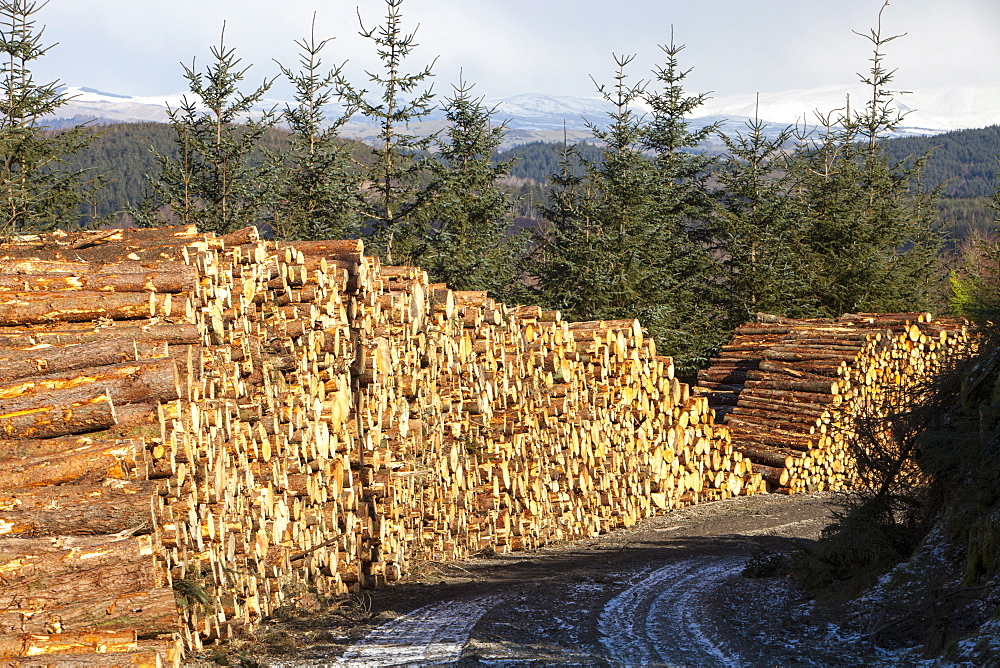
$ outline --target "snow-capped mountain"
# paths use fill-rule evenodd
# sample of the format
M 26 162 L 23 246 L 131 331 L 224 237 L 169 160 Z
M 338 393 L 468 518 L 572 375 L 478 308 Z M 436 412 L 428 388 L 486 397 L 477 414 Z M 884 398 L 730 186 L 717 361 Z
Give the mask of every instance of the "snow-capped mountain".
M 953 130 L 985 127 L 1000 124 L 1000 86 L 967 87 L 918 89 L 893 96 L 893 105 L 905 115 L 899 130 L 899 134 L 936 134 Z M 834 86 L 737 96 L 719 96 L 708 99 L 701 109 L 706 115 L 734 118 L 751 118 L 755 115 L 771 122 L 785 124 L 805 121 L 811 124 L 816 121 L 815 110 L 827 113 L 850 105 L 853 109 L 860 109 L 869 101 L 870 90 L 860 86 Z
M 712 96 L 700 107 L 698 116 L 690 119 L 694 127 L 720 121 L 727 132 L 743 128 L 746 121 L 756 116 L 778 127 L 805 122 L 811 125 L 816 121 L 815 111 L 828 113 L 849 104 L 856 109 L 865 104 L 867 91 L 862 87 L 830 86 L 819 88 L 763 93 L 755 95 Z M 588 121 L 602 127 L 612 106 L 602 99 L 534 94 L 522 94 L 502 99 L 487 99 L 484 104 L 495 109 L 494 116 L 498 122 L 506 121 L 508 129 L 507 145 L 539 140 L 562 141 L 564 129 L 572 142 L 589 137 Z M 1000 123 L 1000 86 L 963 87 L 922 89 L 897 96 L 894 105 L 907 114 L 898 134 L 930 135 L 958 129 L 983 127 Z M 167 107 L 178 109 L 185 97 L 184 93 L 138 97 L 103 92 L 83 87 L 67 87 L 63 91 L 69 101 L 58 110 L 57 118 L 78 120 L 89 118 L 111 121 L 167 121 Z M 364 140 L 373 136 L 376 130 L 366 119 L 354 118 L 341 130 L 344 135 Z M 443 116 L 436 112 L 412 129 L 418 132 L 433 132 L 444 126 Z M 281 100 L 263 100 L 260 109 L 286 106 Z M 331 104 L 330 116 L 338 116 L 341 109 Z

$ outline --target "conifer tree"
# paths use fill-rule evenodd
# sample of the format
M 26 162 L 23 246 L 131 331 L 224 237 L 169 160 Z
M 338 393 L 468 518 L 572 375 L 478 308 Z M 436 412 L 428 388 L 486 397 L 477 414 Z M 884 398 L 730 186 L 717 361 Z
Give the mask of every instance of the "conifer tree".
M 48 4 L 22 0 L 2 0 L 0 4 L 0 55 L 2 59 L 0 84 L 0 234 L 14 234 L 75 224 L 79 214 L 78 207 L 99 184 L 100 179 L 85 170 L 73 170 L 65 167 L 64 160 L 89 144 L 96 135 L 83 124 L 61 132 L 48 131 L 43 120 L 68 100 L 59 91 L 61 83 L 57 81 L 43 84 L 36 82 L 30 69 L 34 61 L 44 56 L 52 47 L 42 44 L 43 29 L 37 29 L 34 16 Z
M 710 124 L 694 130 L 687 119 L 708 97 L 708 93 L 688 94 L 683 85 L 691 69 L 680 68 L 679 55 L 685 47 L 675 43 L 672 28 L 670 44 L 660 46 L 666 61 L 654 70 L 655 88 L 643 96 L 652 116 L 641 145 L 651 156 L 657 171 L 652 216 L 661 228 L 662 241 L 659 247 L 676 285 L 667 289 L 668 297 L 645 316 L 661 350 L 675 357 L 679 374 L 689 375 L 706 362 L 710 352 L 724 341 L 726 333 L 720 281 L 705 223 L 713 205 L 707 182 L 715 159 L 697 149 L 718 130 L 718 124 Z
M 690 130 L 682 116 L 701 103 L 701 96 L 687 97 L 680 83 L 686 73 L 677 70 L 676 56 L 681 47 L 663 47 L 669 62 L 655 72 L 656 81 L 665 87 L 661 92 L 650 92 L 643 83 L 630 84 L 625 70 L 634 57 L 615 56 L 615 84 L 610 88 L 597 86 L 603 98 L 614 105 L 607 129 L 591 126 L 594 136 L 605 145 L 600 161 L 583 163 L 585 174 L 582 181 L 572 173 L 567 162 L 552 205 L 542 210 L 548 226 L 538 237 L 526 267 L 541 302 L 564 310 L 570 319 L 640 318 L 664 352 L 675 356 L 682 371 L 691 371 L 721 334 L 720 312 L 708 298 L 716 283 L 712 274 L 713 264 L 693 216 L 704 214 L 709 203 L 704 184 L 708 160 L 682 151 L 698 144 L 708 133 Z M 633 108 L 641 98 L 653 108 L 650 120 L 637 115 Z
M 955 314 L 975 320 L 978 324 L 996 329 L 1000 326 L 1000 181 L 998 181 L 990 206 L 994 217 L 992 227 L 988 230 L 965 240 L 961 246 L 961 265 L 950 274 L 950 283 L 952 290 L 951 309 Z
M 190 67 L 182 64 L 192 97 L 184 97 L 179 108 L 168 110 L 171 124 L 175 131 L 179 157 L 158 156 L 161 172 L 158 179 L 152 182 L 154 204 L 169 206 L 173 216 L 180 223 L 197 225 L 204 231 L 223 233 L 264 221 L 268 213 L 274 178 L 261 165 L 269 164 L 260 146 L 260 139 L 278 121 L 274 109 L 255 115 L 250 112 L 269 89 L 273 80 L 266 80 L 248 95 L 240 92 L 239 87 L 250 67 L 243 67 L 233 48 L 226 46 L 224 24 L 219 44 L 210 48 L 212 62 L 204 74 L 196 71 L 194 61 Z M 145 216 L 140 216 L 144 224 L 156 224 L 163 217 L 158 215 L 150 219 L 148 207 Z
M 342 80 L 338 86 L 338 93 L 354 112 L 378 124 L 377 144 L 372 148 L 372 162 L 365 172 L 368 186 L 363 209 L 364 222 L 371 228 L 371 248 L 382 255 L 388 264 L 408 261 L 421 237 L 419 224 L 413 219 L 420 203 L 420 181 L 427 171 L 421 156 L 431 145 L 431 137 L 420 137 L 407 131 L 408 124 L 420 121 L 432 111 L 434 95 L 431 88 L 419 90 L 432 75 L 433 63 L 415 72 L 404 72 L 405 62 L 415 47 L 416 31 L 404 33 L 400 9 L 404 0 L 385 0 L 387 10 L 385 23 L 366 30 L 362 21 L 360 35 L 375 44 L 382 66 L 380 71 L 366 72 L 370 83 L 376 87 L 377 98 L 371 98 L 368 91 Z
M 455 86 L 453 95 L 445 99 L 443 109 L 449 125 L 436 140 L 436 152 L 429 166 L 431 180 L 421 196 L 422 210 L 416 218 L 423 223 L 422 240 L 416 243 L 413 259 L 437 281 L 444 282 L 456 290 L 487 290 L 496 298 L 511 299 L 516 295 L 518 249 L 515 238 L 507 235 L 514 203 L 498 181 L 510 173 L 511 161 L 494 162 L 494 154 L 502 142 L 506 131 L 505 125 L 491 125 L 491 110 L 483 106 L 482 99 L 471 97 L 472 86 L 462 80 Z
M 694 220 L 703 218 L 712 206 L 706 183 L 715 159 L 697 150 L 706 140 L 718 131 L 718 122 L 693 130 L 688 117 L 709 98 L 707 93 L 690 95 L 685 91 L 684 82 L 691 70 L 680 68 L 679 55 L 685 47 L 675 43 L 671 29 L 671 43 L 659 46 L 665 57 L 665 63 L 656 67 L 654 74 L 655 89 L 645 92 L 643 99 L 651 110 L 651 117 L 643 136 L 642 148 L 653 156 L 659 178 L 657 198 L 658 213 L 677 221 L 678 217 Z
M 271 225 L 276 237 L 287 239 L 314 239 L 353 238 L 359 234 L 360 185 L 357 170 L 353 168 L 349 147 L 338 139 L 338 131 L 349 118 L 346 114 L 328 123 L 323 109 L 333 101 L 335 84 L 342 79 L 342 65 L 324 73 L 320 53 L 330 39 L 316 41 L 314 16 L 310 37 L 295 41 L 300 49 L 300 71 L 296 72 L 279 64 L 284 75 L 295 87 L 296 106 L 287 105 L 284 115 L 291 133 L 289 150 L 280 157 L 276 170 L 278 186 Z
M 758 118 L 746 122 L 747 132 L 736 132 L 733 136 L 721 135 L 727 149 L 715 173 L 717 188 L 716 206 L 711 217 L 710 230 L 722 274 L 721 279 L 732 325 L 741 324 L 759 312 L 795 317 L 806 317 L 814 312 L 815 304 L 807 277 L 802 238 L 804 230 L 791 196 L 793 185 L 787 166 L 785 147 L 793 137 L 794 129 L 788 126 L 769 138 L 765 123 Z
M 649 225 L 655 169 L 640 149 L 645 126 L 630 106 L 642 94 L 642 84 L 630 85 L 625 69 L 635 56 L 614 56 L 617 69 L 612 90 L 598 85 L 598 93 L 614 106 L 607 130 L 591 123 L 590 128 L 596 139 L 605 143 L 601 159 L 594 162 L 580 160 L 585 176 L 576 174 L 574 151 L 564 150 L 561 174 L 553 178 L 554 196 L 551 204 L 541 210 L 548 224 L 537 238 L 533 257 L 528 261 L 528 269 L 541 298 L 548 306 L 560 308 L 570 320 L 624 317 L 640 308 L 637 290 L 642 290 L 644 273 L 655 268 L 647 263 L 646 253 L 654 250 L 647 245 L 647 234 L 657 231 Z
M 884 143 L 904 118 L 892 105 L 893 93 L 888 89 L 895 72 L 885 68 L 883 46 L 900 36 L 884 37 L 881 31 L 882 6 L 876 28 L 863 36 L 872 43 L 874 53 L 870 70 L 861 80 L 872 93 L 860 111 L 851 107 L 849 99 L 844 109 L 818 116 L 823 128 L 817 140 L 802 144 L 790 166 L 795 178 L 795 204 L 806 228 L 804 240 L 812 291 L 816 298 L 818 314 L 829 316 L 858 311 L 907 311 L 928 308 L 936 290 L 937 260 L 943 237 L 935 212 L 939 189 L 926 189 L 921 178 L 926 155 L 909 164 L 889 162 Z
M 579 158 L 576 146 L 568 144 L 565 133 L 559 160 L 559 171 L 551 175 L 546 201 L 536 204 L 545 226 L 532 234 L 530 251 L 523 261 L 524 271 L 530 277 L 529 288 L 533 301 L 548 307 L 563 310 L 568 317 L 586 319 L 586 315 L 579 316 L 577 296 L 580 286 L 579 276 L 584 275 L 594 249 L 589 240 L 593 232 L 586 210 L 589 204 L 589 193 L 586 187 L 584 163 Z

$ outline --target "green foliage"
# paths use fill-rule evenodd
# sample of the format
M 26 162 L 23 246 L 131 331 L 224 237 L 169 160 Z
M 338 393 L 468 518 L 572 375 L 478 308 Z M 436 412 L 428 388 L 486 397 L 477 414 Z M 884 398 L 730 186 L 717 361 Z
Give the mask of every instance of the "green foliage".
M 721 337 L 719 312 L 712 298 L 712 265 L 702 228 L 694 222 L 707 211 L 709 204 L 705 181 L 711 159 L 688 152 L 715 128 L 690 132 L 684 117 L 702 102 L 703 96 L 685 96 L 682 85 L 686 73 L 677 68 L 677 55 L 683 47 L 672 45 L 663 48 L 668 62 L 654 73 L 663 90 L 650 93 L 643 84 L 630 84 L 625 70 L 632 57 L 615 56 L 617 70 L 613 87 L 597 86 L 601 95 L 615 106 L 607 129 L 590 128 L 604 146 L 600 161 L 579 161 L 573 150 L 565 149 L 561 173 L 552 178 L 552 203 L 541 210 L 548 225 L 537 235 L 527 267 L 537 299 L 549 307 L 562 309 L 569 319 L 639 318 L 656 339 L 659 349 L 678 358 L 680 371 L 691 371 Z M 637 116 L 632 109 L 641 98 L 653 109 L 650 120 Z
M 204 611 L 210 611 L 214 609 L 216 603 L 213 594 L 205 587 L 201 578 L 192 576 L 174 580 L 172 586 L 175 599 L 181 608 L 185 608 L 196 605 L 201 607 Z
M 950 282 L 953 293 L 950 307 L 954 313 L 975 320 L 983 326 L 1000 323 L 1000 181 L 990 204 L 994 213 L 993 229 L 987 232 L 971 236 L 960 246 L 961 266 L 950 275 Z
M 487 290 L 496 298 L 507 299 L 516 298 L 518 239 L 507 234 L 513 206 L 511 198 L 498 182 L 509 173 L 511 162 L 494 162 L 493 157 L 505 134 L 505 126 L 491 126 L 491 110 L 484 107 L 481 100 L 471 97 L 471 86 L 461 81 L 443 107 L 449 125 L 436 142 L 437 151 L 429 164 L 432 177 L 423 193 L 419 219 L 422 224 L 421 239 L 414 247 L 413 259 L 430 274 L 432 280 L 446 283 L 456 290 Z
M 880 12 L 879 26 L 866 36 L 874 48 L 871 71 L 862 79 L 872 94 L 860 111 L 847 107 L 819 117 L 823 129 L 817 139 L 803 142 L 789 168 L 795 181 L 795 204 L 806 231 L 802 246 L 809 266 L 810 288 L 816 298 L 817 315 L 835 316 L 845 312 L 908 311 L 928 308 L 936 290 L 937 258 L 943 241 L 936 215 L 937 190 L 925 188 L 921 177 L 926 157 L 907 164 L 891 164 L 886 156 L 885 139 L 903 118 L 892 106 L 892 94 L 887 88 L 894 74 L 884 68 L 882 48 L 896 37 L 882 37 Z
M 3 62 L 0 77 L 0 235 L 46 230 L 76 222 L 76 208 L 100 186 L 100 178 L 82 169 L 67 169 L 65 159 L 87 146 L 94 134 L 85 126 L 79 125 L 61 132 L 46 132 L 42 119 L 67 101 L 58 91 L 61 84 L 57 81 L 41 84 L 36 82 L 30 68 L 34 62 L 44 56 L 51 47 L 42 44 L 42 30 L 37 30 L 33 16 L 48 4 L 22 0 L 0 1 L 0 54 Z
M 716 170 L 716 205 L 709 223 L 720 263 L 731 324 L 738 325 L 760 312 L 792 317 L 811 316 L 817 304 L 808 282 L 803 246 L 804 226 L 795 205 L 793 181 L 784 147 L 792 135 L 792 128 L 786 128 L 770 139 L 765 131 L 766 125 L 757 118 L 747 123 L 747 132 L 722 137 L 727 149 Z
M 909 137 L 895 138 L 886 142 L 886 155 L 890 162 L 898 163 L 931 153 L 924 170 L 925 180 L 930 187 L 942 186 L 942 196 L 946 198 L 968 199 L 991 197 L 999 172 L 996 158 L 1000 155 L 1000 126 L 995 125 L 984 128 L 953 131 L 929 137 Z
M 388 264 L 407 262 L 420 238 L 419 224 L 412 220 L 420 203 L 420 182 L 425 174 L 425 165 L 421 155 L 429 150 L 431 139 L 406 132 L 407 124 L 419 121 L 431 112 L 434 95 L 429 88 L 421 92 L 416 92 L 432 74 L 430 65 L 414 73 L 403 72 L 405 61 L 415 46 L 415 32 L 404 33 L 400 11 L 403 0 L 385 0 L 387 11 L 385 24 L 366 30 L 362 24 L 360 35 L 374 43 L 382 65 L 381 71 L 367 72 L 370 82 L 379 89 L 377 100 L 369 98 L 367 90 L 358 88 L 343 80 L 338 80 L 337 93 L 349 106 L 350 110 L 376 122 L 379 130 L 363 180 L 368 184 L 362 206 L 363 221 L 371 227 L 370 248 L 383 256 Z
M 291 131 L 289 149 L 282 154 L 277 167 L 277 190 L 271 227 L 276 237 L 287 239 L 324 239 L 357 237 L 359 233 L 360 184 L 358 175 L 351 162 L 350 146 L 338 139 L 338 130 L 350 117 L 344 116 L 325 127 L 324 107 L 332 100 L 334 84 L 341 79 L 341 66 L 323 74 L 320 53 L 329 40 L 316 41 L 314 16 L 313 29 L 309 37 L 296 42 L 300 49 L 300 73 L 281 65 L 282 72 L 295 87 L 297 107 L 287 106 L 284 116 Z
M 195 65 L 183 67 L 192 97 L 184 97 L 180 107 L 169 110 L 170 120 L 176 134 L 177 158 L 157 155 L 161 170 L 158 179 L 152 183 L 154 206 L 168 206 L 176 221 L 183 224 L 195 224 L 205 231 L 224 233 L 263 221 L 272 192 L 273 180 L 265 169 L 251 165 L 250 157 L 260 149 L 261 139 L 277 120 L 273 109 L 253 118 L 250 112 L 270 88 L 271 81 L 267 81 L 249 94 L 240 93 L 239 86 L 250 67 L 242 68 L 234 49 L 226 46 L 223 27 L 219 45 L 211 47 L 212 62 L 204 75 L 195 70 Z M 138 218 L 146 225 L 163 221 L 162 214 L 150 216 L 148 211 Z

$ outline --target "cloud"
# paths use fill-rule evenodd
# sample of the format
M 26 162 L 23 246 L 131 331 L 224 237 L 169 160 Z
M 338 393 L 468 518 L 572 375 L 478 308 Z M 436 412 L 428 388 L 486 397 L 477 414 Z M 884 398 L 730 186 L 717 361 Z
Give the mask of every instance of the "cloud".
M 691 92 L 716 91 L 718 95 L 848 83 L 868 67 L 869 46 L 851 30 L 865 31 L 874 24 L 882 0 L 844 0 L 834 3 L 793 0 L 658 0 L 405 0 L 401 9 L 406 28 L 421 24 L 411 66 L 418 69 L 438 56 L 436 90 L 447 92 L 461 69 L 480 94 L 491 97 L 530 92 L 585 96 L 595 94 L 589 76 L 608 82 L 613 68 L 611 53 L 637 54 L 632 75 L 640 79 L 662 60 L 657 45 L 669 41 L 672 25 L 678 42 L 686 45 L 680 65 L 695 68 L 686 82 Z M 179 62 L 206 64 L 225 20 L 227 41 L 251 68 L 249 84 L 278 73 L 272 58 L 294 66 L 297 57 L 293 41 L 307 34 L 315 10 L 319 37 L 336 37 L 324 53 L 329 64 L 349 60 L 348 72 L 363 85 L 363 70 L 378 66 L 373 45 L 358 36 L 357 11 L 370 26 L 384 21 L 384 0 L 172 0 L 164 3 L 139 0 L 54 0 L 37 17 L 48 26 L 45 40 L 61 43 L 37 65 L 38 77 L 136 95 L 176 92 L 185 86 Z M 908 34 L 887 48 L 889 65 L 899 68 L 898 83 L 907 87 L 996 82 L 1000 77 L 1000 3 L 981 0 L 895 0 L 884 13 L 887 32 Z

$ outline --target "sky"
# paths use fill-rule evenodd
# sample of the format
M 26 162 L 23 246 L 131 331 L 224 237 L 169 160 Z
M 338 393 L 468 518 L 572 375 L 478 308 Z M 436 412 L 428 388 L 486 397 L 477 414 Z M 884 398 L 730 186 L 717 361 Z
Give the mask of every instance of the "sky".
M 434 61 L 434 91 L 448 93 L 461 75 L 479 95 L 494 99 L 525 93 L 594 97 L 594 80 L 610 83 L 614 69 L 612 54 L 636 55 L 629 70 L 634 80 L 646 78 L 662 60 L 659 46 L 674 41 L 685 46 L 680 56 L 681 67 L 693 68 L 686 80 L 686 91 L 730 95 L 851 84 L 869 67 L 871 43 L 851 31 L 867 34 L 877 25 L 881 0 L 410 0 L 403 0 L 401 11 L 404 29 L 419 28 L 406 68 L 414 72 Z M 245 91 L 279 72 L 275 60 L 296 69 L 297 51 L 294 41 L 308 35 L 315 12 L 317 38 L 334 38 L 323 51 L 325 64 L 345 63 L 345 74 L 359 88 L 367 85 L 366 71 L 378 66 L 374 45 L 358 35 L 359 15 L 368 29 L 384 21 L 386 0 L 52 0 L 35 16 L 46 44 L 58 43 L 32 67 L 37 79 L 138 97 L 186 91 L 181 62 L 204 71 L 225 24 L 225 40 L 249 68 Z M 885 47 L 887 65 L 897 69 L 895 85 L 902 89 L 972 85 L 1000 85 L 1000 0 L 892 0 L 882 15 L 883 36 L 907 33 Z M 269 96 L 288 100 L 292 88 L 279 80 Z

